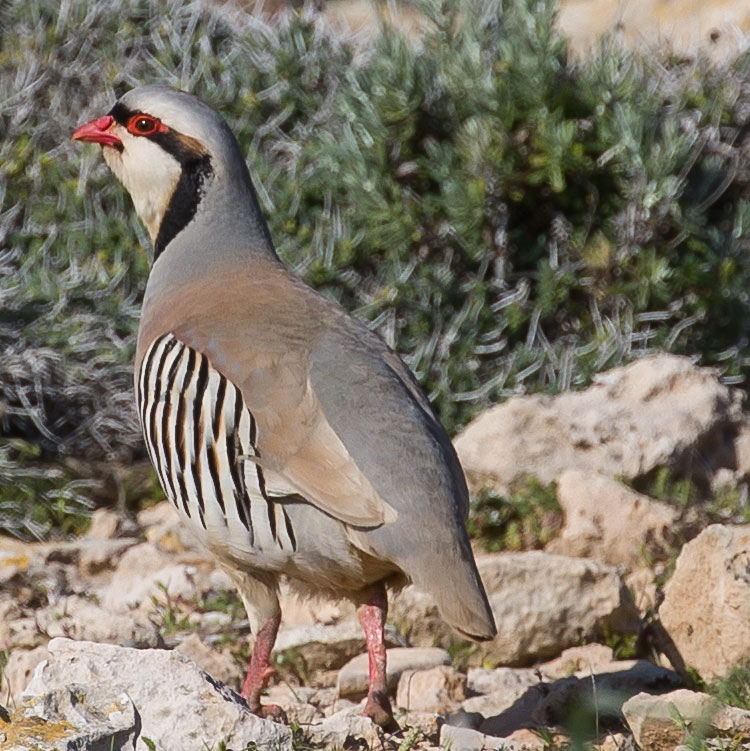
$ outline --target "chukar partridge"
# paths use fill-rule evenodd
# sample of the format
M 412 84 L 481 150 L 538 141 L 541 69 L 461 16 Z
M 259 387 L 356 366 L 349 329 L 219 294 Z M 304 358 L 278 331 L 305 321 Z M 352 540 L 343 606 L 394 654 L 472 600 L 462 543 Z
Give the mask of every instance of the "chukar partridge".
M 278 585 L 283 574 L 302 592 L 351 598 L 357 605 L 368 648 L 370 685 L 364 713 L 385 726 L 394 723 L 386 687 L 383 629 L 387 611 L 386 587 L 411 581 L 434 597 L 444 620 L 463 636 L 476 640 L 491 639 L 497 632 L 465 529 L 469 498 L 462 470 L 450 441 L 411 372 L 373 332 L 290 273 L 277 256 L 238 144 L 223 119 L 196 96 L 151 84 L 128 92 L 106 114 L 74 130 L 73 139 L 101 144 L 106 163 L 125 186 L 154 244 L 154 260 L 145 293 L 134 367 L 137 405 L 148 451 L 165 492 L 187 524 L 218 559 L 237 586 L 256 639 L 242 693 L 252 711 L 269 716 L 279 709 L 261 704 L 261 695 L 273 670 L 269 662 L 280 620 Z

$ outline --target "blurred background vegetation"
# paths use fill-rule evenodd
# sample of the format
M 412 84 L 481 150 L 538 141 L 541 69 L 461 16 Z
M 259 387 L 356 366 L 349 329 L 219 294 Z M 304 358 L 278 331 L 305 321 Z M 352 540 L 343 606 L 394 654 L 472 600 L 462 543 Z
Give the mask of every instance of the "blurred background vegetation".
M 0 15 L 0 529 L 26 537 L 78 530 L 91 506 L 117 496 L 122 505 L 156 497 L 133 407 L 131 365 L 141 297 L 149 267 L 150 246 L 123 190 L 109 174 L 97 149 L 69 143 L 74 126 L 109 109 L 119 94 L 136 85 L 159 81 L 193 91 L 222 112 L 240 139 L 281 256 L 309 282 L 374 327 L 413 368 L 450 432 L 455 433 L 485 406 L 518 393 L 582 388 L 596 372 L 658 349 L 687 355 L 720 369 L 726 381 L 744 386 L 750 367 L 750 255 L 749 54 L 718 65 L 700 57 L 632 53 L 605 39 L 598 51 L 576 62 L 554 26 L 556 4 L 550 0 L 426 0 L 419 7 L 427 18 L 419 40 L 385 24 L 362 44 L 303 10 L 271 25 L 238 10 L 158 0 L 5 0 Z

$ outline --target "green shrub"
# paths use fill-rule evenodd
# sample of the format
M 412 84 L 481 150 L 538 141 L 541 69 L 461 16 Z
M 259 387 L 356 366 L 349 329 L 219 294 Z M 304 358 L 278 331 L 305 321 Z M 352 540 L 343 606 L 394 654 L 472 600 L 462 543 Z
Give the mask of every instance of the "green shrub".
M 692 355 L 739 383 L 748 370 L 749 182 L 745 144 L 750 56 L 718 69 L 703 61 L 644 58 L 608 45 L 584 63 L 574 64 L 553 26 L 555 7 L 551 1 L 423 2 L 430 21 L 420 45 L 384 26 L 363 52 L 307 13 L 270 26 L 241 14 L 170 0 L 7 0 L 2 9 L 0 48 L 0 389 L 3 437 L 37 444 L 40 462 L 58 461 L 66 456 L 125 461 L 144 457 L 132 401 L 131 364 L 139 302 L 148 269 L 148 243 L 122 189 L 109 174 L 97 150 L 68 143 L 73 126 L 107 110 L 118 94 L 139 83 L 161 81 L 192 90 L 226 114 L 247 156 L 281 256 L 319 289 L 374 326 L 416 371 L 449 430 L 456 431 L 483 407 L 516 392 L 581 388 L 598 371 L 659 348 Z M 25 481 L 0 466 L 0 483 L 14 490 Z

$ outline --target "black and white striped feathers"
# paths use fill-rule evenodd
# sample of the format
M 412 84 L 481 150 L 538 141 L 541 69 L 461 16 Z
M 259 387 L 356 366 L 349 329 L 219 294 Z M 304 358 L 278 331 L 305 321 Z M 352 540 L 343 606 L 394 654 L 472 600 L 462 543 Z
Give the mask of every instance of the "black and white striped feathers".
M 295 552 L 296 538 L 282 500 L 294 500 L 294 496 L 274 496 L 267 490 L 262 468 L 258 462 L 256 421 L 245 405 L 239 390 L 213 367 L 204 355 L 185 345 L 169 333 L 151 343 L 142 361 L 136 384 L 137 405 L 150 458 L 156 469 L 163 489 L 180 513 L 191 521 L 196 533 L 216 542 L 217 538 L 238 549 Z

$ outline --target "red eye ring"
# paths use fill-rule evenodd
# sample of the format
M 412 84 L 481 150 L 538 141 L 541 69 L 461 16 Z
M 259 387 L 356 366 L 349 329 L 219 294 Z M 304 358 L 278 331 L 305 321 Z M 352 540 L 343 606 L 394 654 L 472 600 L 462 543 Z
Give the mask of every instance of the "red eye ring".
M 158 132 L 164 132 L 166 128 L 159 119 L 143 114 L 137 114 L 130 117 L 127 123 L 127 130 L 132 134 L 138 136 L 148 136 Z

